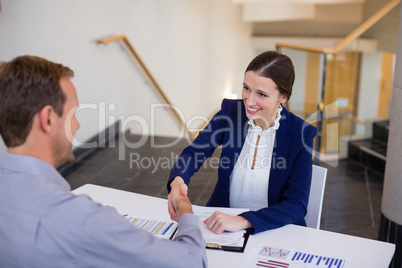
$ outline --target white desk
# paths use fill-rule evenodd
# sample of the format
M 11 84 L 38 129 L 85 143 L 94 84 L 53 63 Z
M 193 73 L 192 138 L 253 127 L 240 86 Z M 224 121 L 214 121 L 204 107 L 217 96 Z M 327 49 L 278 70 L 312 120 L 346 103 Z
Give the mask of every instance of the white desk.
M 254 235 L 250 235 L 249 240 L 244 253 L 228 252 L 217 250 L 207 250 L 207 255 L 209 267 L 240 267 L 249 249 L 254 245 L 261 244 L 281 248 L 292 249 L 296 249 L 325 256 L 331 256 L 338 257 L 350 260 L 350 268 L 384 268 L 388 267 L 395 250 L 395 245 L 389 243 L 346 235 L 327 231 L 319 230 L 293 225 L 288 225 L 281 228 L 264 232 Z M 170 220 L 167 208 L 167 200 L 163 199 L 129 192 L 88 184 L 87 184 L 73 191 L 74 194 L 87 194 L 95 201 L 103 205 L 108 205 L 114 207 L 121 214 L 129 214 L 139 217 L 157 220 Z

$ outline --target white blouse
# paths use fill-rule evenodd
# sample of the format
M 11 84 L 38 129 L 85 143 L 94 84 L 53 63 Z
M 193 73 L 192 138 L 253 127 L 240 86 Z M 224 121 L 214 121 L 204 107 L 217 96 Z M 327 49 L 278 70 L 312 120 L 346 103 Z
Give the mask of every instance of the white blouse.
M 248 208 L 254 211 L 268 206 L 268 187 L 271 163 L 276 132 L 279 127 L 279 121 L 281 117 L 282 106 L 280 105 L 278 109 L 278 113 L 273 126 L 264 131 L 258 126 L 254 124 L 253 120 L 249 120 L 248 133 L 239 157 L 231 174 L 230 179 L 230 207 L 237 208 Z

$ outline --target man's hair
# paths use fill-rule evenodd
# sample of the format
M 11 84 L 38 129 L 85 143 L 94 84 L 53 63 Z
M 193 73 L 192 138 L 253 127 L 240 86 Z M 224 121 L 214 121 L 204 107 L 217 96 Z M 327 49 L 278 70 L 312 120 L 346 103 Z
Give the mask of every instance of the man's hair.
M 51 106 L 60 117 L 63 113 L 63 108 L 66 98 L 60 86 L 60 79 L 64 77 L 71 78 L 75 75 L 71 69 L 60 64 L 54 63 L 42 58 L 34 56 L 20 56 L 7 63 L 0 63 L 0 133 L 7 147 L 15 147 L 23 144 L 32 128 L 33 118 L 41 109 L 47 105 Z

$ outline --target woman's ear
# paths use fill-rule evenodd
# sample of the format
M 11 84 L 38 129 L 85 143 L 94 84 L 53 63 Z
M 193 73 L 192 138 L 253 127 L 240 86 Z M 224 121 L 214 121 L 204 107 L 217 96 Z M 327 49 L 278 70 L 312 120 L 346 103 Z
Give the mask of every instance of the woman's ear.
M 282 94 L 280 102 L 282 104 L 283 104 L 289 99 L 284 95 Z

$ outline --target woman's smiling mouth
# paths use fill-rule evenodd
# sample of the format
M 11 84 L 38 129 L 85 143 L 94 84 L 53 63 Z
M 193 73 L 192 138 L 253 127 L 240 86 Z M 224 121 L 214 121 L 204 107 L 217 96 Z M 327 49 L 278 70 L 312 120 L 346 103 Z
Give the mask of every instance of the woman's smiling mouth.
M 261 108 L 257 109 L 254 109 L 248 106 L 247 107 L 247 111 L 252 114 L 254 114 L 261 110 Z

